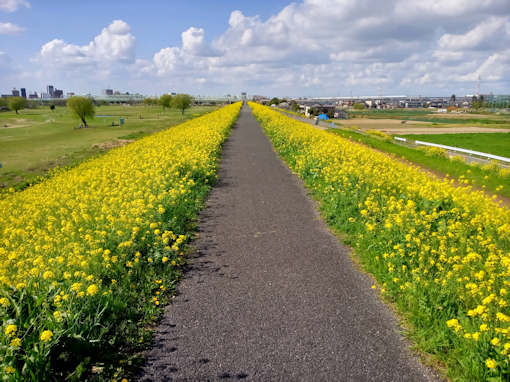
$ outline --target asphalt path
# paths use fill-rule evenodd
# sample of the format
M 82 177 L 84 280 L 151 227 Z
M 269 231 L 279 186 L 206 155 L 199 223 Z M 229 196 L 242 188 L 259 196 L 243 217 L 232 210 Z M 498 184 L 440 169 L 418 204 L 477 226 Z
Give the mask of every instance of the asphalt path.
M 198 238 L 195 242 L 196 252 L 184 279 L 179 286 L 179 293 L 167 307 L 163 318 L 156 330 L 154 345 L 146 354 L 146 363 L 139 377 L 140 381 L 221 381 L 228 380 L 273 381 L 432 381 L 437 379 L 429 369 L 421 365 L 399 332 L 399 326 L 392 312 L 380 301 L 369 277 L 360 272 L 349 257 L 349 249 L 341 245 L 320 219 L 315 204 L 307 195 L 302 183 L 288 169 L 278 157 L 249 108 L 245 106 L 224 148 L 219 181 L 210 194 L 207 205 L 200 217 Z

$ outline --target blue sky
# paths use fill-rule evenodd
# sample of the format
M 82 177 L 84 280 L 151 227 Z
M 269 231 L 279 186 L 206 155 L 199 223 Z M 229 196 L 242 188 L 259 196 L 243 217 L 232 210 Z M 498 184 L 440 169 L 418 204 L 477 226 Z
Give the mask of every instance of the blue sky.
M 170 91 L 217 95 L 247 91 L 253 94 L 304 96 L 388 94 L 473 94 L 479 76 L 482 80 L 482 92 L 510 93 L 510 3 L 506 0 L 487 0 L 483 2 L 471 0 L 394 0 L 378 3 L 366 0 L 339 0 L 261 1 L 124 1 L 0 0 L 0 92 L 5 93 L 15 86 L 40 91 L 49 83 L 68 91 L 99 93 L 105 87 L 147 94 L 160 94 Z
M 16 12 L 0 14 L 0 21 L 7 21 L 24 27 L 27 31 L 16 36 L 0 35 L 0 45 L 4 51 L 9 51 L 17 58 L 28 61 L 43 44 L 55 38 L 60 38 L 76 44 L 86 44 L 104 27 L 119 18 L 129 24 L 138 41 L 137 52 L 140 56 L 149 58 L 162 47 L 179 44 L 182 32 L 192 26 L 204 28 L 208 32 L 210 39 L 220 35 L 228 26 L 229 17 L 232 10 L 238 9 L 247 14 L 257 14 L 267 18 L 281 9 L 290 2 L 274 0 L 268 2 L 234 1 L 221 0 L 217 1 L 174 1 L 148 0 L 142 6 L 140 1 L 129 0 L 123 1 L 104 1 L 92 0 L 82 1 L 41 0 L 30 2 L 31 8 L 22 7 Z

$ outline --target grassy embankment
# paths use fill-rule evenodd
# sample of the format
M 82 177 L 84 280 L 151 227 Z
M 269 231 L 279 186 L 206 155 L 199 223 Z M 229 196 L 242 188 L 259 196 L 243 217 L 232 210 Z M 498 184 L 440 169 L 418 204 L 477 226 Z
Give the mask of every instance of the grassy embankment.
M 510 158 L 510 133 L 463 133 L 461 134 L 446 134 L 398 135 L 411 140 L 419 140 L 452 146 L 483 152 Z
M 296 174 L 303 179 L 308 189 L 319 201 L 322 213 L 328 224 L 343 235 L 343 240 L 353 247 L 363 267 L 376 277 L 382 295 L 397 307 L 407 325 L 408 335 L 423 351 L 433 355 L 435 360 L 443 364 L 453 381 L 508 381 L 510 377 L 510 308 L 508 304 L 510 257 L 510 211 L 493 203 L 484 193 L 453 185 L 447 181 L 442 181 L 377 151 L 347 140 L 337 135 L 322 131 L 256 104 L 251 104 L 255 114 L 281 157 Z
M 193 107 L 182 116 L 179 110 L 164 110 L 160 107 L 139 106 L 102 106 L 96 108 L 96 118 L 90 121 L 90 129 L 76 129 L 80 123 L 71 117 L 66 107 L 57 107 L 53 112 L 48 107 L 22 110 L 18 116 L 13 112 L 0 112 L 0 164 L 0 189 L 12 187 L 22 189 L 55 167 L 76 165 L 86 159 L 104 153 L 113 147 L 126 143 L 126 140 L 135 140 L 213 110 L 217 107 Z M 120 117 L 125 119 L 124 126 L 118 126 Z M 112 127 L 112 122 L 118 125 Z
M 357 142 L 359 142 L 374 148 L 391 154 L 430 169 L 441 174 L 448 175 L 462 182 L 469 182 L 477 187 L 493 192 L 505 197 L 510 197 L 510 175 L 508 171 L 502 173 L 497 165 L 484 168 L 477 165 L 470 165 L 460 160 L 449 158 L 439 154 L 435 155 L 421 150 L 403 146 L 375 136 L 362 134 L 355 131 L 340 129 L 330 129 L 329 131 L 333 133 Z M 415 139 L 415 134 L 409 137 Z M 485 133 L 474 135 L 487 135 Z

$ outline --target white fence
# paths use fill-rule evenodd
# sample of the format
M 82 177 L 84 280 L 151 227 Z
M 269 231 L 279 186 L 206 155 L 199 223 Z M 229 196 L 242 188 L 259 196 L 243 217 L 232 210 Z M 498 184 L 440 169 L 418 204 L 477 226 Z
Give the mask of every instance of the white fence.
M 507 163 L 510 163 L 510 158 L 508 158 L 491 154 L 461 148 L 450 146 L 421 141 L 415 141 L 415 145 L 422 145 L 441 148 L 451 151 L 459 152 L 467 154 L 474 155 L 486 158 L 493 159 Z M 408 141 L 404 138 L 398 137 L 394 137 L 393 139 L 404 142 Z

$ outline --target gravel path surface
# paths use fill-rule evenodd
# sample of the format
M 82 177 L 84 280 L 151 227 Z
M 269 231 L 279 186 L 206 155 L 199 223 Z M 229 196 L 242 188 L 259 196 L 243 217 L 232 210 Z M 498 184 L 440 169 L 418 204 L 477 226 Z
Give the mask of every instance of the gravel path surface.
M 207 207 L 200 216 L 199 237 L 195 242 L 197 253 L 179 288 L 180 293 L 167 308 L 164 316 L 156 331 L 154 347 L 146 353 L 147 362 L 139 377 L 140 381 L 216 381 L 221 380 L 282 381 L 435 381 L 435 375 L 418 362 L 401 336 L 395 317 L 371 289 L 371 279 L 357 271 L 349 257 L 348 252 L 327 229 L 317 214 L 314 202 L 308 197 L 302 184 L 281 162 L 249 108 L 245 105 L 231 136 L 224 147 L 219 184 L 212 190 Z

